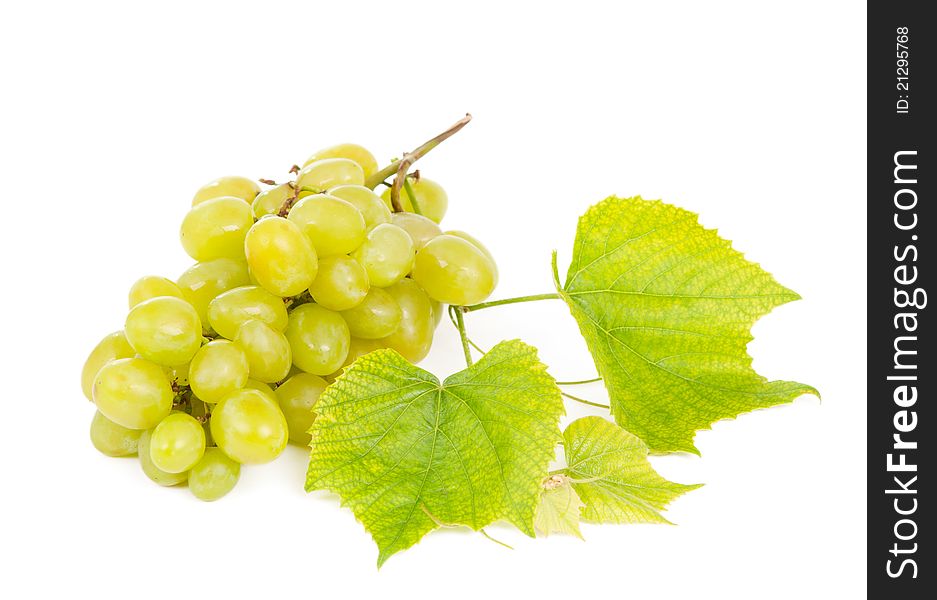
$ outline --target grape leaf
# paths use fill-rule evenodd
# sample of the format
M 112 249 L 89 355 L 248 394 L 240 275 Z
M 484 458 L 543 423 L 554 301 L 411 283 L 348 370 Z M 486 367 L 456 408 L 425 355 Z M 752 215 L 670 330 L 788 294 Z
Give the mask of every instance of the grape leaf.
M 660 476 L 647 460 L 648 448 L 640 439 L 608 420 L 594 416 L 579 419 L 571 423 L 564 432 L 564 447 L 567 464 L 566 472 L 583 505 L 580 513 L 582 520 L 603 523 L 670 523 L 659 513 L 675 498 L 701 486 L 674 483 Z
M 580 515 L 583 504 L 578 495 L 571 485 L 570 479 L 567 475 L 558 474 L 547 477 L 542 484 L 540 503 L 535 520 L 535 529 L 546 537 L 552 533 L 563 533 L 573 535 L 583 540 L 579 527 Z
M 579 220 L 574 250 L 565 285 L 557 288 L 577 321 L 609 393 L 613 417 L 623 427 L 643 439 L 652 452 L 688 451 L 699 454 L 692 441 L 697 430 L 709 428 L 713 422 L 752 410 L 788 402 L 803 394 L 819 394 L 809 385 L 786 381 L 768 381 L 753 370 L 746 348 L 754 322 L 775 307 L 800 297 L 781 285 L 758 265 L 748 261 L 714 230 L 703 229 L 693 213 L 659 201 L 611 197 L 590 208 Z
M 440 383 L 434 375 L 414 366 L 393 350 L 378 350 L 360 358 L 322 394 L 316 406 L 317 418 L 310 431 L 312 438 L 306 490 L 325 489 L 336 492 L 371 534 L 379 548 L 378 567 L 392 555 L 411 546 L 440 524 L 464 525 L 476 530 L 502 518 L 512 523 L 529 536 L 535 535 L 534 520 L 540 493 L 540 485 L 560 436 L 557 420 L 565 412 L 558 388 L 533 348 L 517 340 L 500 343 L 475 364 Z

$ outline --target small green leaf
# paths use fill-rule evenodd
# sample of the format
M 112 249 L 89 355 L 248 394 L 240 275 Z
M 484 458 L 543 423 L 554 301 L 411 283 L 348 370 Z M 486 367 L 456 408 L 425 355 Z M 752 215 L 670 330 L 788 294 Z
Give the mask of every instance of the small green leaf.
M 567 463 L 567 473 L 575 490 L 584 504 L 581 513 L 581 520 L 604 523 L 669 523 L 660 513 L 672 500 L 701 485 L 684 485 L 668 481 L 655 472 L 647 459 L 648 448 L 640 439 L 605 419 L 593 416 L 579 419 L 570 424 L 564 432 L 564 446 Z
M 559 438 L 558 421 L 564 410 L 559 391 L 532 347 L 515 340 L 500 343 L 474 365 L 440 382 L 435 376 L 411 364 L 393 350 L 378 350 L 360 358 L 324 392 L 317 403 L 306 489 L 326 489 L 337 493 L 372 535 L 379 548 L 378 566 L 395 553 L 408 548 L 441 523 L 467 526 L 477 531 L 500 518 L 509 521 L 529 536 L 534 536 L 534 519 L 540 496 L 540 485 Z
M 579 526 L 581 509 L 584 505 L 571 484 L 569 476 L 560 474 L 550 476 L 543 480 L 540 503 L 535 521 L 535 527 L 537 531 L 545 536 L 555 533 L 568 534 L 583 539 Z
M 559 290 L 578 324 L 608 390 L 614 419 L 623 427 L 643 439 L 653 452 L 687 451 L 699 454 L 692 441 L 697 430 L 709 428 L 714 421 L 790 401 L 803 394 L 818 394 L 810 385 L 787 381 L 768 381 L 753 370 L 746 348 L 754 322 L 775 307 L 800 297 L 782 286 L 756 264 L 749 262 L 715 231 L 702 228 L 693 213 L 659 201 L 611 197 L 590 208 L 579 220 L 574 250 L 565 285 Z

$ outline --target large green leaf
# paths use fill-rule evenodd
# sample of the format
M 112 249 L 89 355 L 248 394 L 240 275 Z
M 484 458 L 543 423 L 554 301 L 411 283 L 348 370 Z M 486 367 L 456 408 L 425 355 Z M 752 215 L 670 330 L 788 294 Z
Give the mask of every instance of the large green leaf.
M 378 350 L 359 359 L 321 395 L 316 407 L 318 416 L 312 428 L 311 454 L 305 489 L 326 489 L 337 493 L 372 535 L 379 548 L 378 566 L 395 553 L 411 546 L 440 524 L 461 524 L 477 530 L 499 519 L 507 520 L 531 537 L 543 478 L 560 435 L 557 422 L 564 411 L 559 390 L 532 348 L 519 341 L 501 342 L 473 366 L 449 377 L 441 384 L 435 376 L 413 365 L 392 350 Z
M 570 424 L 564 432 L 564 446 L 567 464 L 566 473 L 583 504 L 580 513 L 582 520 L 609 523 L 669 523 L 660 513 L 674 498 L 701 486 L 680 484 L 669 481 L 657 474 L 647 460 L 648 448 L 640 439 L 607 420 L 594 416 L 579 419 Z
M 768 381 L 753 370 L 746 348 L 754 322 L 775 307 L 800 297 L 780 284 L 756 264 L 750 263 L 714 230 L 703 229 L 695 214 L 659 201 L 611 197 L 590 208 L 579 220 L 571 266 L 560 292 L 577 321 L 609 393 L 613 416 L 622 427 L 642 438 L 653 452 L 686 451 L 698 453 L 692 441 L 697 430 L 709 428 L 713 422 L 752 410 L 788 402 L 805 393 L 818 393 L 810 386 L 790 381 Z

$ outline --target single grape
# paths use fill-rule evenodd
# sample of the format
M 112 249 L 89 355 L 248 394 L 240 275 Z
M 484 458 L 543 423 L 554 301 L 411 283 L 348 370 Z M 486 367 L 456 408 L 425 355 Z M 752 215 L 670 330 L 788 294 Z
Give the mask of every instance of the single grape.
M 170 384 L 163 371 L 158 365 L 141 358 L 124 358 L 112 361 L 103 366 L 96 375 L 93 390 L 93 399 L 100 412 L 110 420 L 124 427 L 132 429 L 148 429 L 156 426 L 172 410 L 173 394 Z
M 311 303 L 302 305 L 293 310 L 285 333 L 290 345 L 294 364 L 306 372 L 322 376 L 332 373 L 342 365 L 348 353 L 350 338 L 348 326 L 340 314 Z
M 239 198 L 250 204 L 260 191 L 260 187 L 253 181 L 244 177 L 234 176 L 226 176 L 215 180 L 201 187 L 196 193 L 192 201 L 193 206 L 211 199 L 230 196 Z
M 240 473 L 240 464 L 227 456 L 219 447 L 206 448 L 203 458 L 188 472 L 188 487 L 195 497 L 204 501 L 214 501 L 224 496 L 234 488 L 238 481 Z
M 431 240 L 443 233 L 437 224 L 429 219 L 420 215 L 412 213 L 402 212 L 392 214 L 392 223 L 403 229 L 409 234 L 413 241 L 415 250 L 418 251 Z
M 438 326 L 446 309 L 445 310 L 445 305 L 431 298 L 430 299 L 433 317 L 434 329 L 438 328 Z
M 100 369 L 109 362 L 117 359 L 134 357 L 136 352 L 127 340 L 122 330 L 107 335 L 96 345 L 87 358 L 82 369 L 81 380 L 82 392 L 88 400 L 92 400 L 92 393 L 95 377 Z
M 415 213 L 415 206 L 419 207 L 419 214 L 431 220 L 437 224 L 441 222 L 446 213 L 448 206 L 448 198 L 444 188 L 434 181 L 422 177 L 416 181 L 410 181 L 410 186 L 416 197 L 415 205 L 405 187 L 401 188 L 399 197 L 402 209 L 406 212 Z M 381 197 L 387 207 L 392 210 L 391 195 L 391 188 L 386 188 Z
M 492 253 L 488 249 L 485 245 L 481 243 L 478 239 L 464 231 L 458 230 L 445 231 L 445 234 L 457 237 L 463 239 L 473 245 L 479 250 L 490 260 L 493 267 L 494 284 L 497 285 L 498 279 L 498 273 L 497 264 Z
M 282 452 L 288 442 L 288 425 L 277 403 L 263 392 L 253 389 L 243 389 L 231 393 L 220 401 L 213 410 L 210 421 L 210 427 L 212 438 L 227 456 L 242 464 L 262 463 L 271 461 Z
M 249 366 L 246 354 L 239 346 L 228 340 L 214 340 L 200 348 L 191 361 L 188 378 L 193 393 L 203 402 L 215 403 L 229 393 L 246 385 L 249 373 Z
M 229 259 L 217 259 L 212 261 L 197 263 L 184 272 L 177 281 L 185 299 L 196 309 L 202 324 L 206 329 L 209 325 L 208 310 L 210 302 L 221 293 L 231 289 L 251 284 L 246 262 Z
M 318 265 L 317 255 L 310 241 L 298 226 L 285 218 L 270 216 L 260 220 L 249 230 L 245 242 L 246 257 L 251 273 L 260 285 L 272 294 L 282 297 L 297 295 L 308 288 L 316 276 Z
M 247 358 L 250 377 L 262 382 L 275 382 L 280 381 L 287 377 L 292 363 L 291 345 L 283 333 L 272 328 L 264 322 L 257 320 L 247 320 L 239 329 L 235 339 L 236 345 L 242 349 Z
M 171 473 L 181 473 L 189 470 L 202 458 L 206 445 L 206 439 L 205 432 L 201 424 L 192 416 L 182 412 L 174 412 L 161 421 L 153 430 L 150 439 L 150 457 L 154 466 L 164 472 Z
M 401 310 L 402 314 L 400 325 L 395 332 L 381 341 L 385 346 L 395 350 L 411 362 L 416 363 L 423 359 L 428 353 L 432 344 L 434 328 L 433 311 L 430 299 L 420 286 L 407 277 L 386 290 L 397 303 Z
M 412 277 L 432 298 L 444 303 L 456 305 L 469 305 L 483 301 L 493 292 L 496 281 L 496 269 L 493 262 L 478 248 L 464 239 L 449 235 L 441 235 L 428 242 L 417 254 Z
M 186 301 L 172 297 L 157 297 L 136 305 L 127 316 L 124 329 L 128 342 L 143 358 L 164 366 L 180 365 L 189 362 L 202 343 L 202 326 L 195 308 Z
M 318 273 L 309 290 L 316 303 L 330 310 L 339 311 L 346 310 L 358 305 L 364 300 L 370 287 L 367 273 L 363 266 L 354 259 L 345 255 L 325 257 L 320 260 Z
M 286 419 L 289 431 L 289 438 L 291 442 L 301 445 L 308 445 L 311 437 L 308 432 L 316 418 L 313 408 L 319 397 L 328 385 L 326 381 L 318 376 L 306 373 L 300 373 L 288 379 L 276 389 L 275 393 L 280 407 Z
M 131 287 L 129 292 L 128 299 L 129 308 L 132 308 L 138 304 L 149 299 L 162 296 L 170 296 L 184 299 L 182 292 L 176 284 L 170 280 L 166 278 L 158 276 L 144 276 L 136 281 Z
M 185 217 L 180 228 L 180 239 L 184 249 L 191 257 L 199 261 L 205 261 L 221 258 L 243 259 L 244 251 L 244 237 L 255 221 L 250 206 L 240 199 L 232 197 L 221 197 L 202 202 L 192 208 Z
M 152 434 L 152 430 L 147 430 L 142 433 L 139 439 L 138 446 L 138 457 L 143 471 L 151 480 L 160 485 L 165 486 L 173 486 L 178 485 L 186 481 L 188 474 L 187 472 L 177 473 L 171 473 L 163 471 L 154 465 L 150 453 L 150 443 Z
M 361 167 L 355 161 L 345 158 L 329 158 L 312 162 L 303 167 L 298 174 L 296 182 L 297 188 L 310 190 L 315 193 L 322 192 L 339 185 L 364 185 L 365 177 Z
M 287 325 L 288 317 L 286 306 L 281 298 L 272 294 L 260 286 L 243 286 L 219 294 L 209 305 L 208 316 L 212 329 L 220 335 L 228 339 L 234 339 L 240 326 L 248 320 L 253 319 L 262 321 L 279 331 L 283 331 Z
M 378 225 L 391 222 L 391 212 L 379 196 L 367 187 L 358 185 L 344 185 L 329 189 L 328 194 L 346 201 L 355 206 L 361 213 L 365 220 L 367 230 L 369 231 Z
M 372 288 L 362 303 L 351 309 L 340 313 L 347 323 L 351 336 L 367 339 L 378 339 L 386 337 L 392 334 L 400 324 L 402 317 L 401 309 L 391 295 L 382 288 Z
M 143 431 L 126 428 L 106 418 L 100 411 L 96 411 L 90 426 L 90 438 L 95 448 L 107 456 L 116 457 L 128 456 L 136 454 L 139 439 Z
M 280 185 L 264 191 L 257 195 L 252 204 L 252 211 L 255 219 L 259 219 L 267 215 L 276 215 L 283 204 L 293 193 L 293 188 L 288 184 L 280 184 Z
M 350 159 L 359 165 L 363 172 L 365 178 L 369 177 L 378 171 L 378 165 L 376 160 L 372 153 L 365 148 L 359 145 L 350 143 L 344 143 L 322 149 L 316 152 L 307 159 L 303 166 L 307 166 L 311 163 L 325 159 L 336 158 Z
M 367 232 L 365 221 L 360 211 L 347 201 L 325 194 L 316 194 L 302 199 L 291 208 L 288 219 L 296 224 L 306 235 L 315 248 L 318 258 L 346 254 L 356 249 L 365 239 Z
M 412 238 L 408 233 L 399 227 L 392 224 L 381 224 L 369 232 L 365 241 L 359 248 L 352 253 L 352 257 L 356 260 L 366 269 L 371 286 L 384 287 L 392 285 L 405 277 L 411 271 L 415 258 L 415 250 Z

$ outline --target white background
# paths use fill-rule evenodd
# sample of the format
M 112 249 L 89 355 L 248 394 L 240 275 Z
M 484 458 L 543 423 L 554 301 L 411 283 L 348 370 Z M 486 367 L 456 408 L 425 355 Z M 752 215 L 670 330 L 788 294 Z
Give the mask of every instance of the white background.
M 595 597 L 855 598 L 864 590 L 865 484 L 865 10 L 857 2 L 718 3 L 704 2 L 292 3 L 5 2 L 0 13 L 3 195 L 3 391 L 0 597 L 35 598 L 84 590 L 100 598 L 368 597 Z M 653 460 L 673 480 L 707 485 L 675 502 L 667 515 L 677 526 L 584 526 L 587 542 L 561 537 L 531 540 L 504 526 L 489 531 L 517 548 L 511 552 L 468 532 L 438 531 L 376 571 L 376 550 L 365 531 L 334 497 L 303 493 L 304 451 L 292 447 L 272 465 L 245 468 L 237 490 L 216 504 L 199 503 L 184 489 L 162 489 L 148 482 L 134 460 L 107 459 L 87 441 L 93 408 L 81 395 L 78 376 L 86 354 L 102 335 L 123 326 L 127 287 L 142 274 L 178 275 L 189 263 L 176 234 L 195 188 L 222 174 L 283 178 L 288 167 L 323 145 L 354 140 L 387 160 L 441 130 L 468 110 L 476 120 L 419 165 L 448 189 L 452 206 L 444 224 L 476 233 L 500 259 L 502 283 L 495 297 L 550 291 L 549 253 L 557 247 L 565 271 L 577 216 L 590 204 L 612 193 L 663 199 L 687 207 L 804 298 L 759 321 L 750 349 L 759 373 L 814 384 L 824 395 L 719 423 L 696 438 L 703 457 L 675 456 Z M 590 360 L 565 307 L 555 301 L 469 315 L 470 334 L 485 346 L 516 336 L 535 344 L 557 378 L 590 377 Z M 460 368 L 462 355 L 452 329 L 443 323 L 425 367 L 443 376 Z M 600 385 L 578 390 L 596 401 L 606 397 Z

